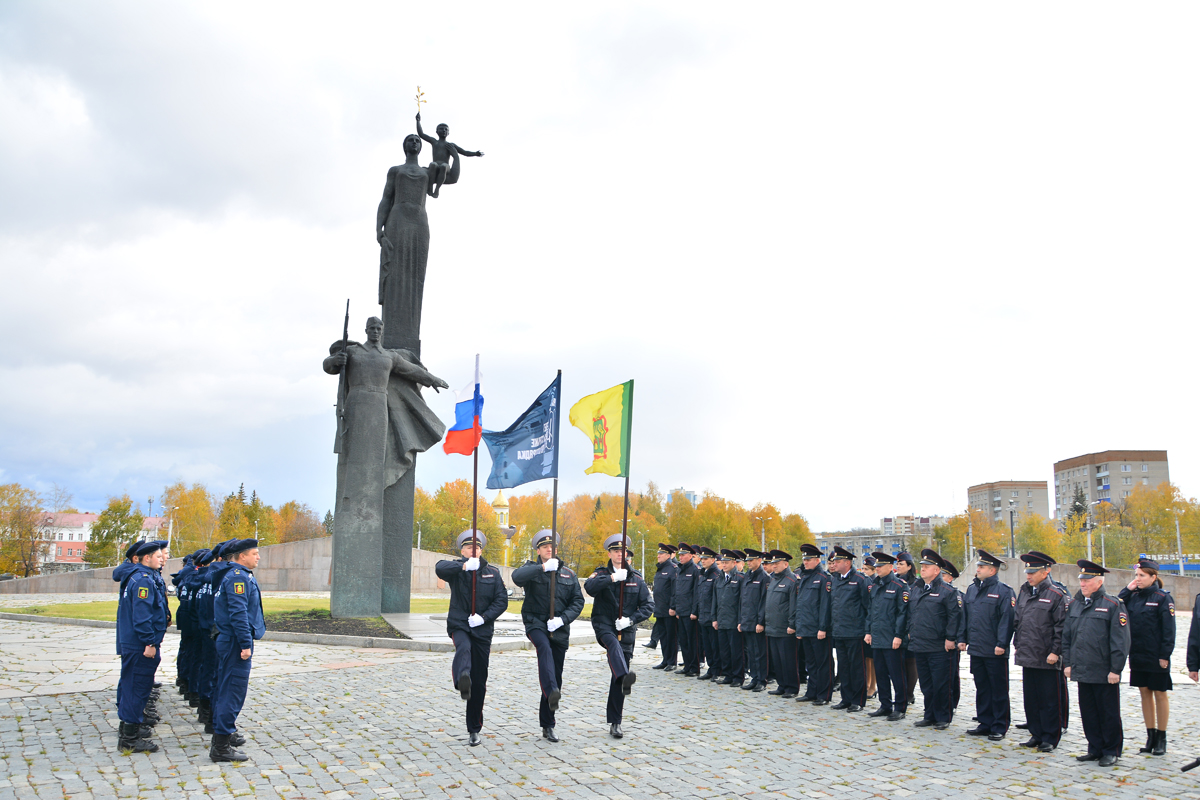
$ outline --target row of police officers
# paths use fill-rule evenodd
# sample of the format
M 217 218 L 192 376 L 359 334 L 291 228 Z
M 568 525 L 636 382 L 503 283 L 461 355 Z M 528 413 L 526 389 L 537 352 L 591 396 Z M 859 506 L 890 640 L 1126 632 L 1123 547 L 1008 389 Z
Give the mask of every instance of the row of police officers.
M 197 709 L 197 720 L 212 737 L 209 757 L 214 761 L 247 761 L 247 756 L 240 748 L 246 741 L 235 725 L 246 698 L 254 644 L 266 632 L 260 594 L 253 572 L 259 560 L 257 539 L 231 540 L 186 556 L 181 570 L 171 576 L 179 603 L 174 621 L 181 637 L 177 655 L 177 689 L 190 706 Z M 155 674 L 161 661 L 161 643 L 172 620 L 161 570 L 167 559 L 166 541 L 134 542 L 126 552 L 126 561 L 113 570 L 113 579 L 120 584 L 117 620 L 117 648 L 123 662 L 118 686 L 119 748 L 135 752 L 156 752 L 159 746 L 152 738 L 154 725 L 161 719 L 154 701 L 159 694 Z

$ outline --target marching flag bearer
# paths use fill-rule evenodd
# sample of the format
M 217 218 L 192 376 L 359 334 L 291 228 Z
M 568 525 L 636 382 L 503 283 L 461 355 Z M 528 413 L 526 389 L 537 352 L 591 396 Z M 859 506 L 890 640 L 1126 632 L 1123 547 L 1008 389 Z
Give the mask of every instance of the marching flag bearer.
M 559 741 L 555 731 L 555 715 L 561 696 L 563 666 L 569 643 L 570 624 L 581 614 L 585 603 L 577 576 L 554 557 L 557 537 L 551 530 L 545 529 L 535 534 L 533 543 L 538 559 L 528 561 L 512 573 L 512 581 L 525 589 L 525 596 L 521 613 L 527 636 L 534 645 L 537 656 L 539 678 L 542 694 L 539 710 L 539 716 L 543 737 L 552 742 Z M 551 605 L 552 589 L 554 601 Z
M 118 614 L 119 646 L 122 664 L 119 687 L 118 712 L 120 723 L 118 744 L 121 749 L 137 752 L 156 752 L 159 746 L 149 739 L 151 727 L 144 725 L 144 710 L 150 697 L 156 670 L 161 660 L 161 643 L 167 628 L 167 607 L 158 572 L 165 560 L 160 541 L 143 543 L 134 554 L 141 559 L 126 581 L 122 593 Z
M 253 643 L 266 633 L 260 594 L 253 572 L 259 561 L 258 541 L 254 539 L 244 539 L 227 546 L 223 552 L 233 565 L 226 573 L 214 597 L 214 613 L 217 636 L 218 677 L 212 710 L 213 736 L 209 756 L 215 762 L 248 760 L 245 753 L 236 749 L 235 741 L 246 741 L 237 733 L 236 722 L 245 701 L 252 664 Z
M 466 720 L 469 746 L 481 745 L 480 733 L 483 722 L 483 710 L 489 666 L 490 648 L 494 631 L 494 621 L 507 610 L 508 596 L 499 569 L 487 562 L 481 555 L 487 540 L 483 533 L 469 529 L 459 534 L 456 543 L 462 558 L 440 560 L 435 567 L 437 577 L 448 584 L 451 590 L 450 606 L 447 616 L 447 633 L 455 644 L 455 655 L 452 664 L 452 678 L 454 686 L 466 702 Z M 472 586 L 474 582 L 474 613 L 472 609 Z
M 636 675 L 629 668 L 633 655 L 637 625 L 651 616 L 654 606 L 642 574 L 627 564 L 631 553 L 622 546 L 622 534 L 614 534 L 605 540 L 605 547 L 610 557 L 608 564 L 597 568 L 587 580 L 584 588 L 594 599 L 591 623 L 598 641 L 606 650 L 612 678 L 610 684 L 605 718 L 610 726 L 610 735 L 618 739 L 623 737 L 622 723 L 624 701 L 636 679 Z M 625 594 L 618 617 L 619 600 L 622 586 Z

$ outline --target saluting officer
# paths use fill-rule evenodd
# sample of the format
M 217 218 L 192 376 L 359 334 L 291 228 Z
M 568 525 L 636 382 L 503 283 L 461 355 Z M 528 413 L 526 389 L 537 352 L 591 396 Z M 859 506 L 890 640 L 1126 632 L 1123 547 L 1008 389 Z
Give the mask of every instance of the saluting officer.
M 161 660 L 161 643 L 168 626 L 165 596 L 160 589 L 161 579 L 158 572 L 164 560 L 161 541 L 141 543 L 134 553 L 138 560 L 127 573 L 118 608 L 119 647 L 121 656 L 121 674 L 118 689 L 119 749 L 137 752 L 156 752 L 159 746 L 148 738 L 152 734 L 151 725 L 146 725 L 145 712 L 153 687 L 155 672 Z
M 886 717 L 888 721 L 898 721 L 906 717 L 908 690 L 903 654 L 903 646 L 907 635 L 909 588 L 906 582 L 893 573 L 894 557 L 881 551 L 871 554 L 876 562 L 876 574 L 872 591 L 865 642 L 869 645 L 878 685 L 880 708 L 868 714 L 869 717 Z
M 791 555 L 784 551 L 776 549 L 768 552 L 771 579 L 765 605 L 765 631 L 770 661 L 778 686 L 768 693 L 790 699 L 796 697 L 799 692 L 799 673 L 796 655 L 797 644 L 791 624 L 792 602 L 795 592 L 796 580 L 790 569 Z
M 545 529 L 534 535 L 533 543 L 537 556 L 536 560 L 530 560 L 512 573 L 514 584 L 524 588 L 525 594 L 521 613 L 527 636 L 534 645 L 537 657 L 541 695 L 539 717 L 543 737 L 551 741 L 558 741 L 555 731 L 556 713 L 561 696 L 563 665 L 569 644 L 570 624 L 578 618 L 585 604 L 578 577 L 555 557 L 555 548 L 560 539 L 551 530 Z
M 636 680 L 636 674 L 630 669 L 638 624 L 651 616 L 653 606 L 648 588 L 642 576 L 631 564 L 632 553 L 624 547 L 625 539 L 622 534 L 614 534 L 606 539 L 604 544 L 609 556 L 609 563 L 596 569 L 584 584 L 585 590 L 593 597 L 592 626 L 599 644 L 605 648 L 611 675 L 606 711 L 606 720 L 610 727 L 610 736 L 618 739 L 623 738 L 622 722 L 624 702 Z
M 661 650 L 661 662 L 651 668 L 672 671 L 676 668 L 678 650 L 678 641 L 676 625 L 676 618 L 670 613 L 673 606 L 673 595 L 678 566 L 672 557 L 676 549 L 674 545 L 659 542 L 658 546 L 656 571 L 653 583 L 653 595 L 655 622 L 655 629 L 659 630 L 658 636 Z
M 1123 731 L 1120 713 L 1120 674 L 1125 666 L 1130 644 L 1127 612 L 1123 603 L 1105 592 L 1103 576 L 1110 571 L 1084 558 L 1076 562 L 1080 569 L 1079 581 L 1082 598 L 1071 604 L 1064 629 L 1063 646 L 1064 671 L 1067 678 L 1076 682 L 1081 720 L 1088 746 L 1087 753 L 1076 757 L 1077 761 L 1098 761 L 1100 766 L 1112 766 L 1122 753 Z
M 950 671 L 953 660 L 952 653 L 957 650 L 957 641 L 962 613 L 961 600 L 954 589 L 942 580 L 942 568 L 946 563 L 934 550 L 926 548 L 921 553 L 920 579 L 910 592 L 909 609 L 909 647 L 915 658 L 924 701 L 924 714 L 922 720 L 914 723 L 915 727 L 934 727 L 938 730 L 944 730 L 950 726 Z
M 813 544 L 801 544 L 802 568 L 796 579 L 789 625 L 803 649 L 808 676 L 806 693 L 797 698 L 797 702 L 811 702 L 816 706 L 830 703 L 833 689 L 833 678 L 830 664 L 832 647 L 831 627 L 832 589 L 830 575 L 821 567 L 822 551 Z
M 1023 698 L 1029 738 L 1021 747 L 1035 748 L 1044 753 L 1052 752 L 1058 745 L 1061 737 L 1063 714 L 1061 707 L 1060 678 L 1063 630 L 1071 598 L 1050 579 L 1051 559 L 1043 554 L 1031 552 L 1020 556 L 1025 565 L 1026 579 L 1017 593 L 1013 643 L 1015 663 L 1022 668 Z
M 704 674 L 698 676 L 700 680 L 715 680 L 721 675 L 718 638 L 716 626 L 717 612 L 717 600 L 715 590 L 718 580 L 723 579 L 723 574 L 716 565 L 717 553 L 708 547 L 699 546 L 700 574 L 697 580 L 696 597 L 696 612 L 701 649 L 708 668 Z
M 852 712 L 862 711 L 866 699 L 865 648 L 866 622 L 870 604 L 870 591 L 867 578 L 853 567 L 854 554 L 836 545 L 830 560 L 832 574 L 832 633 L 836 650 L 841 688 L 841 701 L 830 708 Z
M 976 566 L 976 579 L 967 590 L 964 602 L 965 630 L 964 638 L 976 689 L 976 713 L 979 725 L 967 733 L 987 737 L 995 742 L 1004 738 L 1011 720 L 1008 665 L 1009 649 L 1014 631 L 1016 598 L 1012 588 L 998 581 L 1000 559 L 979 548 Z
M 440 560 L 435 566 L 435 574 L 450 587 L 451 595 L 447 621 L 447 634 L 455 644 L 455 655 L 452 661 L 452 683 L 466 702 L 465 717 L 469 746 L 479 746 L 483 721 L 483 709 L 489 670 L 490 648 L 494 633 L 494 621 L 507 610 L 508 596 L 500 571 L 481 556 L 488 540 L 483 533 L 469 529 L 457 535 L 456 542 L 461 558 Z
M 684 541 L 678 545 L 676 553 L 679 565 L 675 580 L 670 613 L 676 620 L 676 630 L 683 669 L 679 674 L 685 677 L 695 677 L 699 675 L 699 652 L 698 621 L 695 607 L 696 589 L 700 571 L 693 560 L 696 550 Z
M 237 732 L 236 722 L 245 701 L 252 664 L 254 642 L 266 634 L 260 594 L 253 572 L 259 562 L 258 542 L 254 539 L 244 539 L 227 546 L 223 551 L 231 564 L 214 596 L 214 618 L 217 629 L 216 649 L 219 663 L 217 684 L 212 712 L 213 736 L 209 756 L 214 761 L 246 761 L 247 757 L 231 739 Z M 244 743 L 244 736 L 237 739 Z
M 733 549 L 722 549 L 718 563 L 721 573 L 715 586 L 716 606 L 716 619 L 714 626 L 717 633 L 719 652 L 719 671 L 722 677 L 717 683 L 723 685 L 742 686 L 744 677 L 743 642 L 738 627 L 742 574 L 739 568 L 743 554 Z
M 1158 577 L 1159 565 L 1153 559 L 1141 558 L 1138 563 L 1133 581 L 1117 595 L 1125 604 L 1129 616 L 1130 648 L 1129 655 L 1130 685 L 1138 687 L 1141 694 L 1141 704 L 1148 737 L 1146 745 L 1138 752 L 1164 755 L 1166 751 L 1166 734 L 1169 710 L 1169 692 L 1173 687 L 1170 672 L 1170 657 L 1176 643 L 1175 602 Z
M 765 553 L 747 547 L 744 551 L 746 556 L 745 569 L 740 595 L 739 626 L 745 647 L 747 666 L 750 682 L 741 688 L 761 693 L 767 685 L 768 656 L 765 632 L 765 603 L 770 578 L 762 566 Z

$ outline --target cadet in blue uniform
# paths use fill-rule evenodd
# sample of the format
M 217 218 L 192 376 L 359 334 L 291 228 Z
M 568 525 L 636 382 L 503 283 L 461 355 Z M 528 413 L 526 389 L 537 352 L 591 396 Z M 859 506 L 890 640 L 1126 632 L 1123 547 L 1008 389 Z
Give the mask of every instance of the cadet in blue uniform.
M 259 590 L 252 571 L 259 563 L 258 541 L 254 539 L 243 539 L 228 546 L 222 551 L 231 564 L 214 595 L 214 619 L 217 630 L 216 648 L 218 659 L 218 676 L 212 712 L 213 735 L 209 757 L 214 761 L 245 761 L 248 757 L 231 742 L 231 736 L 237 733 L 236 722 L 245 701 L 252 664 L 253 643 L 264 635 L 265 627 Z
M 1147 744 L 1138 752 L 1164 755 L 1166 751 L 1166 734 L 1169 710 L 1169 692 L 1173 687 L 1170 672 L 1170 658 L 1176 639 L 1175 606 L 1172 596 L 1164 590 L 1158 575 L 1158 563 L 1152 559 L 1141 558 L 1135 571 L 1135 578 L 1117 596 L 1125 604 L 1129 618 L 1130 648 L 1129 653 L 1130 685 L 1139 688 L 1143 715 L 1147 730 Z
M 990 740 L 997 741 L 1004 738 L 1011 720 L 1008 665 L 1009 650 L 1014 632 L 1016 597 L 1011 587 L 998 581 L 998 572 L 1002 561 L 980 548 L 976 565 L 976 579 L 968 589 L 964 600 L 965 630 L 965 643 L 976 688 L 976 715 L 980 724 L 968 733 L 972 735 L 986 735 Z
M 716 680 L 721 676 L 718 636 L 716 623 L 717 601 L 715 591 L 719 580 L 723 579 L 723 573 L 716 565 L 717 553 L 708 547 L 699 546 L 700 574 L 697 580 L 696 597 L 696 611 L 699 637 L 702 653 L 708 668 L 706 672 L 697 677 L 701 680 Z
M 866 632 L 864 640 L 869 647 L 877 678 L 880 708 L 868 714 L 869 717 L 885 717 L 890 721 L 899 721 L 906 716 L 908 689 L 903 654 L 903 647 L 907 633 L 909 588 L 906 582 L 893 573 L 894 557 L 881 551 L 871 554 L 876 562 L 876 569 Z
M 145 543 L 141 541 L 135 540 L 129 546 L 125 552 L 126 560 L 114 568 L 112 575 L 112 580 L 118 583 L 118 608 L 115 633 L 115 652 L 119 657 L 122 651 L 121 646 L 121 614 L 122 600 L 127 582 L 132 575 L 137 572 L 140 565 L 140 558 L 137 554 L 138 549 Z M 119 678 L 117 688 L 117 703 L 121 694 L 121 684 Z
M 177 606 L 175 623 L 180 635 L 180 642 L 177 650 L 176 671 L 177 675 L 175 684 L 180 694 L 184 695 L 187 691 L 187 676 L 193 663 L 196 646 L 193 627 L 189 624 L 188 611 L 188 600 L 185 584 L 186 580 L 196 569 L 194 561 L 196 552 L 184 557 L 184 563 L 179 571 L 171 575 L 172 583 L 176 590 Z
M 141 543 L 136 552 L 139 561 L 125 579 L 118 611 L 119 647 L 121 655 L 121 674 L 119 686 L 118 713 L 120 723 L 118 744 L 120 748 L 140 752 L 156 752 L 159 746 L 148 739 L 149 727 L 143 727 L 146 706 L 153 688 L 155 672 L 161 660 L 161 643 L 168 626 L 168 613 L 159 570 L 164 560 L 161 542 Z
M 676 629 L 683 670 L 678 674 L 684 677 L 695 677 L 699 675 L 699 656 L 698 623 L 695 611 L 695 592 L 700 570 L 693 561 L 695 551 L 693 547 L 685 542 L 681 542 L 676 551 L 679 566 L 675 578 L 671 604 L 668 614 L 676 620 Z
M 790 699 L 796 697 L 799 692 L 800 678 L 796 654 L 797 644 L 791 624 L 792 603 L 795 592 L 796 579 L 790 568 L 791 555 L 785 551 L 774 549 L 767 553 L 771 581 L 765 599 L 765 620 L 764 631 L 768 646 L 769 660 L 778 686 L 767 693 Z
M 457 536 L 456 544 L 462 558 L 440 560 L 435 567 L 436 576 L 449 585 L 451 592 L 450 608 L 447 615 L 447 633 L 455 644 L 455 655 L 452 664 L 452 682 L 466 702 L 466 722 L 469 746 L 478 746 L 481 742 L 480 733 L 483 723 L 483 708 L 489 671 L 490 648 L 494 633 L 494 622 L 507 610 L 508 596 L 499 569 L 486 561 L 481 555 L 488 539 L 482 533 L 468 529 Z
M 866 623 L 870 602 L 870 592 L 867 578 L 853 567 L 854 554 L 840 547 L 836 547 L 830 559 L 832 591 L 832 605 L 831 610 L 832 630 L 837 656 L 841 686 L 841 701 L 830 708 L 852 712 L 861 711 L 866 701 L 865 648 Z
M 801 544 L 802 566 L 794 587 L 790 627 L 803 648 L 808 680 L 805 694 L 796 699 L 800 702 L 811 702 L 816 706 L 830 703 L 833 689 L 833 677 L 831 669 L 832 630 L 831 611 L 831 577 L 821 566 L 822 552 L 815 545 Z
M 741 559 L 745 556 L 735 549 L 723 549 L 718 563 L 721 573 L 714 591 L 716 598 L 716 620 L 714 624 L 717 633 L 721 679 L 716 682 L 721 685 L 731 685 L 739 687 L 743 684 L 744 676 L 743 643 L 738 627 L 738 619 L 740 611 Z
M 670 613 L 673 606 L 673 595 L 678 566 L 672 558 L 676 548 L 672 545 L 660 542 L 658 546 L 656 571 L 653 583 L 653 596 L 655 621 L 655 628 L 659 629 L 661 623 L 659 638 L 662 657 L 660 663 L 651 668 L 672 671 L 676 668 L 678 650 L 677 626 L 676 618 Z
M 921 554 L 920 579 L 910 591 L 909 610 L 909 649 L 915 656 L 924 702 L 924 718 L 913 724 L 917 727 L 933 726 L 938 730 L 944 730 L 950 726 L 950 670 L 953 658 L 952 653 L 957 650 L 957 640 L 962 613 L 961 600 L 954 589 L 942 580 L 942 568 L 945 563 L 933 549 L 924 549 Z
M 1063 647 L 1064 672 L 1067 678 L 1076 682 L 1081 722 L 1088 745 L 1088 752 L 1075 758 L 1079 761 L 1098 761 L 1100 766 L 1112 766 L 1122 753 L 1123 731 L 1120 713 L 1120 673 L 1124 669 L 1130 646 L 1128 616 L 1123 603 L 1105 592 L 1103 577 L 1109 570 L 1088 560 L 1082 559 L 1076 562 L 1081 571 L 1079 577 L 1081 598 L 1071 604 L 1064 628 Z
M 629 695 L 637 675 L 630 669 L 638 624 L 651 616 L 653 606 L 648 588 L 641 574 L 629 565 L 632 553 L 624 548 L 622 534 L 614 534 L 605 540 L 604 545 L 610 557 L 607 564 L 595 569 L 583 587 L 594 600 L 591 621 L 598 643 L 605 648 L 611 675 L 606 711 L 606 719 L 611 737 L 619 739 L 623 737 L 623 709 L 625 697 Z
M 585 604 L 578 577 L 554 556 L 558 537 L 546 528 L 534 535 L 533 543 L 538 559 L 528 561 L 512 573 L 513 583 L 524 588 L 525 594 L 521 613 L 527 636 L 534 645 L 537 656 L 541 698 L 539 706 L 539 719 L 544 739 L 558 741 L 555 730 L 557 710 L 561 696 L 565 655 L 569 645 L 570 624 L 578 618 Z
M 219 659 L 216 647 L 217 633 L 214 600 L 226 574 L 234 566 L 227 556 L 228 549 L 239 541 L 235 539 L 221 543 L 213 549 L 214 559 L 203 578 L 196 599 L 198 626 L 202 632 L 207 631 L 207 644 L 201 644 L 204 648 L 201 667 L 204 671 L 201 676 L 195 702 L 189 701 L 192 706 L 197 708 L 197 721 L 205 725 L 204 732 L 211 735 L 214 731 L 212 721 L 212 709 L 217 688 L 219 671 Z M 245 741 L 240 734 L 233 734 L 230 742 L 235 748 Z
M 739 629 L 742 634 L 750 683 L 743 686 L 743 690 L 761 692 L 766 688 L 768 669 L 768 655 L 765 631 L 765 604 L 770 578 L 761 565 L 766 553 L 747 547 L 744 551 L 746 555 L 745 569 L 740 594 Z

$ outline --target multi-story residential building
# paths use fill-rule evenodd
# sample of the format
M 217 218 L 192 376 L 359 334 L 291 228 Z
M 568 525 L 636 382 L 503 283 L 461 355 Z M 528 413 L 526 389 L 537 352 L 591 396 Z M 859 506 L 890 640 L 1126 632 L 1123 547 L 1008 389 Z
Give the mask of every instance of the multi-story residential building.
M 667 495 L 666 500 L 667 504 L 671 503 L 674 496 L 679 495 L 687 498 L 693 507 L 697 506 L 699 502 L 699 497 L 696 492 L 679 487 L 672 490 Z
M 1137 485 L 1155 487 L 1170 480 L 1167 450 L 1110 450 L 1075 457 L 1058 462 L 1054 465 L 1055 517 L 1062 518 L 1068 514 L 1078 489 L 1082 491 L 1084 501 L 1089 504 L 1101 501 L 1118 502 L 1130 496 Z
M 816 544 L 827 554 L 831 553 L 834 547 L 841 547 L 860 557 L 878 551 L 894 555 L 903 551 L 916 553 L 932 544 L 934 528 L 946 524 L 947 518 L 939 516 L 902 515 L 881 519 L 878 531 L 862 528 L 849 531 L 820 533 L 816 535 Z
M 91 513 L 60 513 L 49 515 L 47 536 L 52 542 L 45 555 L 42 568 L 42 573 L 64 572 L 88 569 L 83 557 L 90 539 L 93 525 L 100 515 Z M 140 539 L 147 540 L 154 536 L 165 536 L 167 520 L 161 517 L 146 517 L 143 522 Z
M 976 485 L 968 488 L 968 504 L 971 509 L 980 511 L 986 514 L 994 521 L 1006 520 L 1010 512 L 1014 511 L 1019 515 L 1029 515 L 1036 514 L 1050 519 L 1049 504 L 1049 489 L 1046 481 L 1018 481 L 1008 480 Z

